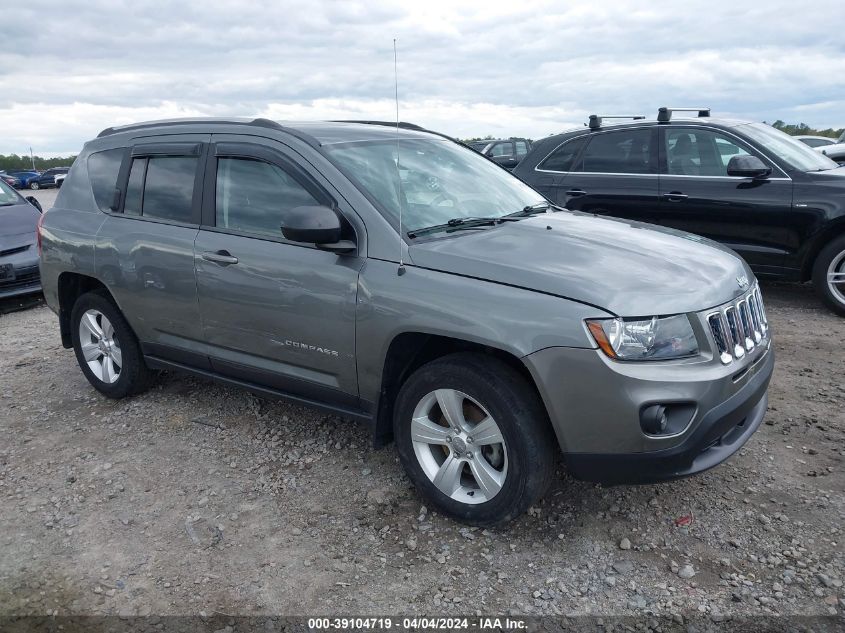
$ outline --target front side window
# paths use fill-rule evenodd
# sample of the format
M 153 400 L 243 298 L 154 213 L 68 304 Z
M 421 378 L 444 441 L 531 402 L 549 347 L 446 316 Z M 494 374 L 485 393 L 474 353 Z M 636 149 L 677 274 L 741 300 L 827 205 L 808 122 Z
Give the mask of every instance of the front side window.
M 728 176 L 727 167 L 730 160 L 735 156 L 749 155 L 750 151 L 735 139 L 711 130 L 688 128 L 668 129 L 665 134 L 667 173 L 671 175 L 702 176 Z
M 509 173 L 470 149 L 443 139 L 403 138 L 400 142 L 397 162 L 397 140 L 364 141 L 326 145 L 328 156 L 361 191 L 396 225 L 401 202 L 403 228 L 405 232 L 445 223 L 451 219 L 474 217 L 498 217 L 521 211 L 524 207 L 544 203 L 542 196 Z
M 643 174 L 654 173 L 655 162 L 652 157 L 652 150 L 651 145 L 652 133 L 650 129 L 629 129 L 597 134 L 592 136 L 584 152 L 581 162 L 581 171 L 599 173 L 610 173 Z
M 219 158 L 218 162 L 216 188 L 216 227 L 281 238 L 280 230 L 286 212 L 297 207 L 320 204 L 304 187 L 279 166 L 258 160 L 239 158 Z
M 560 146 L 539 165 L 538 169 L 550 171 L 568 172 L 572 170 L 575 161 L 586 141 L 587 137 L 581 137 L 566 142 Z
M 513 156 L 513 147 L 512 143 L 508 142 L 509 143 L 498 143 L 493 146 L 488 154 L 492 157 Z

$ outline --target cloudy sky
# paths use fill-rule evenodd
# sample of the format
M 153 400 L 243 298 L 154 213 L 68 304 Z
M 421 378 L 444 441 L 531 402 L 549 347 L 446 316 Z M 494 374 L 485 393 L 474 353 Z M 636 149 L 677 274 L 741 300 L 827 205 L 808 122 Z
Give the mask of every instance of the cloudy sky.
M 582 123 L 590 112 L 654 113 L 659 105 L 707 105 L 720 114 L 757 120 L 803 122 L 815 126 L 845 127 L 845 3 L 841 0 L 769 0 L 755 3 L 715 0 L 707 2 L 495 1 L 419 0 L 413 2 L 285 0 L 263 3 L 242 0 L 165 3 L 142 0 L 62 0 L 58 2 L 20 2 L 0 14 L 0 153 L 73 153 L 105 126 L 180 116 L 259 116 L 277 119 L 394 118 L 392 38 L 398 38 L 401 118 L 459 137 L 493 134 L 539 137 Z

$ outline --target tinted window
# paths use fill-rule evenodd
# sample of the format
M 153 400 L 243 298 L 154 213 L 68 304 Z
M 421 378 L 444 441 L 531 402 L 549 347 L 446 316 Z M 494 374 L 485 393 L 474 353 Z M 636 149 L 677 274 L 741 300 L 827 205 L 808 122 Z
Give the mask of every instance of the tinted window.
M 104 211 L 110 211 L 114 200 L 118 175 L 125 149 L 121 148 L 94 153 L 90 155 L 87 162 L 88 166 L 89 177 L 97 206 Z
M 216 192 L 216 226 L 281 238 L 280 228 L 286 212 L 296 207 L 318 205 L 318 201 L 301 185 L 280 167 L 262 161 L 238 158 L 220 158 L 218 162 Z
M 653 172 L 654 161 L 652 159 L 651 144 L 652 132 L 648 129 L 629 129 L 613 132 L 596 134 L 591 139 L 583 155 L 581 170 L 587 172 L 644 174 Z
M 748 149 L 733 138 L 708 130 L 686 129 L 668 129 L 665 134 L 666 142 L 667 170 L 669 174 L 676 175 L 709 176 L 727 176 L 727 165 L 733 156 L 750 155 Z
M 516 141 L 515 146 L 516 144 L 516 153 L 518 158 L 522 158 L 526 155 L 528 150 L 527 145 L 525 141 Z
M 585 143 L 586 137 L 581 137 L 576 139 L 566 142 L 558 148 L 547 158 L 539 165 L 539 169 L 554 171 L 568 172 L 572 170 L 573 164 L 578 154 Z
M 488 154 L 493 157 L 505 156 L 509 156 L 513 155 L 513 147 L 512 143 L 496 143 L 491 149 Z
M 147 161 L 145 158 L 137 159 L 133 160 L 128 181 L 127 190 L 125 198 L 124 213 L 135 215 L 140 215 L 142 206 L 143 184 Z
M 184 222 L 192 222 L 192 201 L 197 162 L 197 157 L 149 157 L 144 188 L 142 216 Z

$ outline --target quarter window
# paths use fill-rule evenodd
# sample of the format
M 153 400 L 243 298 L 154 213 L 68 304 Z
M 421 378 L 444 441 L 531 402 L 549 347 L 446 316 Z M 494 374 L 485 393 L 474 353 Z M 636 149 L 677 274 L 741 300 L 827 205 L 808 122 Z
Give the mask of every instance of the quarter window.
M 585 137 L 580 137 L 567 142 L 559 147 L 539 165 L 538 169 L 551 171 L 568 172 L 572 170 L 573 164 L 585 142 Z
M 316 205 L 320 204 L 307 190 L 279 166 L 258 160 L 239 158 L 218 158 L 216 190 L 216 226 L 266 236 L 281 237 L 281 228 L 285 214 L 296 207 Z
M 583 155 L 581 170 L 585 172 L 612 173 L 645 174 L 654 172 L 654 163 L 651 145 L 652 133 L 651 129 L 627 129 L 618 131 L 597 134 L 592 137 Z
M 123 147 L 94 153 L 89 156 L 87 162 L 90 181 L 97 206 L 103 211 L 112 211 L 115 198 L 115 193 L 119 171 L 125 151 Z
M 680 128 L 667 130 L 665 135 L 666 143 L 667 173 L 671 175 L 704 176 L 727 176 L 727 165 L 732 157 L 751 154 L 746 148 L 730 137 L 708 130 Z

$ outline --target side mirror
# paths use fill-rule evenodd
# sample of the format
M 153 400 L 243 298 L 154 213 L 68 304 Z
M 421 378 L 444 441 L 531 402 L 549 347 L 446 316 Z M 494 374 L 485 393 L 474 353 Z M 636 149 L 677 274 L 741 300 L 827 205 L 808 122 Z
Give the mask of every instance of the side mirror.
M 761 159 L 755 156 L 747 155 L 733 156 L 728 163 L 727 168 L 727 175 L 732 176 L 751 178 L 764 178 L 770 175 L 772 171 L 771 167 L 766 166 Z
M 319 248 L 339 253 L 347 253 L 355 250 L 355 243 L 341 239 L 341 223 L 340 218 L 334 210 L 327 206 L 298 206 L 285 214 L 284 221 L 281 227 L 282 233 L 285 238 L 294 242 L 313 243 Z
M 40 213 L 44 213 L 41 205 L 38 200 L 34 197 L 32 196 L 28 196 L 27 198 L 26 196 L 26 201 L 36 208 Z

